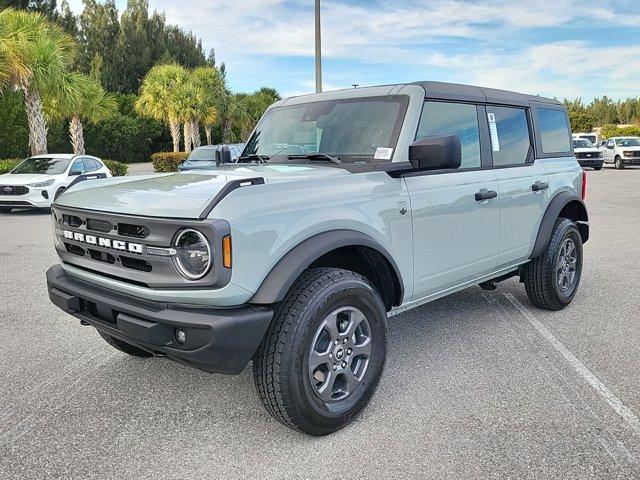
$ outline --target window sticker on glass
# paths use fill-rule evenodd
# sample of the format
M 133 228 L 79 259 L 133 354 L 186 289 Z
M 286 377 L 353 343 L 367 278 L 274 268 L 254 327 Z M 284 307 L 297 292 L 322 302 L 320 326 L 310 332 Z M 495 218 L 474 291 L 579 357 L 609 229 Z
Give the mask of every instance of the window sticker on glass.
M 492 148 L 492 152 L 500 152 L 500 147 L 498 134 L 496 122 L 495 115 L 494 113 L 487 113 L 489 125 Z
M 374 155 L 374 159 L 382 159 L 387 160 L 391 159 L 393 151 L 393 148 L 377 147 Z

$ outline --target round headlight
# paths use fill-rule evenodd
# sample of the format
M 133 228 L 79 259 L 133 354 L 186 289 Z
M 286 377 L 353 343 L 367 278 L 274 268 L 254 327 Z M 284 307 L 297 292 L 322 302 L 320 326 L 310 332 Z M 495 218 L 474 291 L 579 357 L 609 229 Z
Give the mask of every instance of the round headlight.
M 200 279 L 206 275 L 210 269 L 211 265 L 211 248 L 205 236 L 197 230 L 191 229 L 185 229 L 180 232 L 177 237 L 174 245 L 176 252 L 175 258 L 177 268 L 180 274 L 186 278 L 192 280 L 196 280 Z

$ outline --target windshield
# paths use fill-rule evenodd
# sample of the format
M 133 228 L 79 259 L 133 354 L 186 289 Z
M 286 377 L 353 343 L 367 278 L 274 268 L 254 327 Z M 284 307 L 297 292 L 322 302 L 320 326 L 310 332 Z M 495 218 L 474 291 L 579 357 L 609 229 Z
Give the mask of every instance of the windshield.
M 640 146 L 640 138 L 629 138 L 627 139 L 619 139 L 618 141 L 618 145 L 623 146 Z
M 215 161 L 215 148 L 203 148 L 201 149 L 196 149 L 192 151 L 187 160 L 190 161 Z
M 597 139 L 595 135 L 582 135 L 578 138 L 586 139 L 590 141 L 591 143 L 595 144 Z
M 25 160 L 14 169 L 11 173 L 14 174 L 45 174 L 52 175 L 61 174 L 65 172 L 70 162 L 70 159 L 37 157 L 39 158 L 29 158 Z
M 580 139 L 575 139 L 573 140 L 573 144 L 574 148 L 592 148 L 593 144 L 588 140 L 582 138 Z
M 278 155 L 309 155 L 324 154 L 334 156 L 343 161 L 387 161 L 391 160 L 408 103 L 408 96 L 396 96 L 394 97 L 373 97 L 332 100 L 272 108 L 266 113 L 246 145 L 243 156 L 256 155 L 267 157 Z

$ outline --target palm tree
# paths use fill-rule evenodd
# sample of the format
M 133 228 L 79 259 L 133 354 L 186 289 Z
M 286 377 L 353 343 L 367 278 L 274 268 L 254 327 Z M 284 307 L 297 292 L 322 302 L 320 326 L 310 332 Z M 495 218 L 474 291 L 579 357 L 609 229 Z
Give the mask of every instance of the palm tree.
M 43 110 L 42 97 L 44 93 L 67 94 L 72 92 L 65 92 L 66 85 L 62 80 L 72 66 L 75 50 L 75 41 L 57 25 L 49 21 L 40 13 L 13 10 L 9 9 L 2 12 L 0 19 L 0 71 L 0 87 L 10 86 L 23 92 L 29 130 L 29 142 L 32 155 L 47 153 L 47 125 Z
M 97 123 L 117 113 L 118 105 L 114 97 L 106 92 L 95 80 L 86 75 L 74 72 L 66 76 L 63 80 L 65 87 L 65 94 L 51 97 L 45 103 L 46 110 L 52 117 L 70 119 L 69 128 L 70 139 L 75 154 L 85 154 L 82 118 L 91 123 Z
M 199 141 L 199 123 L 201 120 L 204 125 L 207 139 L 207 144 L 211 145 L 212 141 L 212 127 L 218 119 L 218 109 L 221 99 L 225 94 L 224 79 L 216 67 L 199 67 L 194 69 L 191 75 L 191 81 L 195 85 L 198 98 L 198 107 L 199 118 L 195 119 L 192 129 L 194 144 Z
M 198 99 L 199 98 L 198 89 L 193 82 L 185 81 L 174 88 L 172 97 L 177 117 L 183 124 L 185 152 L 190 153 L 192 149 L 192 144 L 198 146 L 194 141 L 195 134 L 193 130 L 200 113 Z
M 165 64 L 152 67 L 145 77 L 140 88 L 140 96 L 136 103 L 136 109 L 140 114 L 168 123 L 173 143 L 174 152 L 180 151 L 180 123 L 182 115 L 178 102 L 179 94 L 187 80 L 188 75 L 184 67 L 176 64 Z

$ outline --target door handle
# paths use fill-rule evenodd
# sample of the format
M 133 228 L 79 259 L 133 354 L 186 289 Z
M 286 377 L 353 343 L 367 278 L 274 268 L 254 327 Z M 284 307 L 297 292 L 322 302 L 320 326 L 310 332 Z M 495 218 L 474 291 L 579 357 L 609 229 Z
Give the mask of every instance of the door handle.
M 493 190 L 487 190 L 486 187 L 475 193 L 475 200 L 478 201 L 482 201 L 491 199 L 497 197 L 497 192 Z
M 533 192 L 545 190 L 549 188 L 549 187 L 548 183 L 544 182 L 542 182 L 538 180 L 531 186 Z

